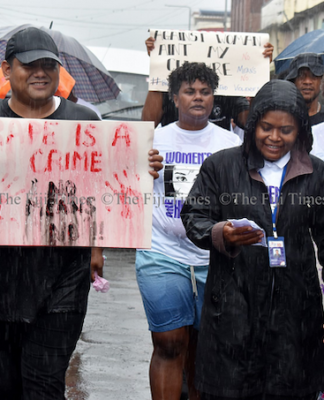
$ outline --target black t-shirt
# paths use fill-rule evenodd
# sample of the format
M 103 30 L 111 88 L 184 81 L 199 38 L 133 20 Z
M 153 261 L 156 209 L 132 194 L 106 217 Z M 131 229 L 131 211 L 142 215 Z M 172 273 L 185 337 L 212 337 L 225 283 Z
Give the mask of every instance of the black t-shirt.
M 310 116 L 310 120 L 311 126 L 319 124 L 323 122 L 324 122 L 324 109 L 321 109 L 319 112 L 312 116 Z
M 212 112 L 209 118 L 210 121 L 221 127 L 225 129 L 230 130 L 231 120 L 233 117 L 234 123 L 244 130 L 244 126 L 241 125 L 238 118 L 239 114 L 243 111 L 249 110 L 250 105 L 248 101 L 245 97 L 231 96 L 214 96 L 214 104 Z
M 231 119 L 233 118 L 234 122 L 243 129 L 245 128 L 239 123 L 238 116 L 242 111 L 249 110 L 249 104 L 248 100 L 244 97 L 232 96 L 219 96 L 215 95 L 214 98 L 214 103 L 212 112 L 208 119 L 212 122 L 221 127 L 225 129 L 230 130 Z M 174 104 L 174 102 L 169 99 L 169 94 L 165 92 L 163 95 L 163 113 L 161 121 L 162 126 L 168 125 L 170 123 L 178 120 L 178 111 Z
M 87 299 L 90 283 L 90 265 L 91 249 L 84 247 L 53 247 L 1 246 L 0 251 L 1 266 L 0 271 L 0 320 L 11 321 L 21 321 L 30 322 L 41 312 L 61 312 L 72 311 L 86 313 Z M 62 98 L 58 109 L 45 119 L 68 120 L 100 120 L 95 112 L 83 106 L 77 105 Z M 0 117 L 17 118 L 22 118 L 12 111 L 8 104 L 8 98 L 0 102 Z

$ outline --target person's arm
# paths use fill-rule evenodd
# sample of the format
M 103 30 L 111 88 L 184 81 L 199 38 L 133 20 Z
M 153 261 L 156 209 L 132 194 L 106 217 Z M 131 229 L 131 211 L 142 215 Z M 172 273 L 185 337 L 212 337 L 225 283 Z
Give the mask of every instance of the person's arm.
M 146 98 L 144 106 L 142 112 L 142 121 L 153 121 L 156 127 L 161 121 L 163 113 L 163 92 L 151 91 L 149 91 Z
M 273 62 L 272 61 L 274 46 L 270 43 L 269 42 L 264 45 L 265 50 L 264 50 L 263 54 L 265 58 L 268 57 L 269 57 L 269 63 Z
M 322 202 L 315 202 L 315 204 L 311 206 L 310 211 L 312 213 L 310 217 L 311 225 L 310 225 L 312 236 L 317 247 L 318 256 L 318 260 L 321 266 L 324 267 L 324 207 Z M 307 193 L 310 197 L 324 199 L 324 173 L 321 175 L 321 169 L 314 168 L 313 174 L 317 173 L 318 177 L 318 184 L 316 194 L 311 193 Z M 322 270 L 322 278 L 324 281 L 324 268 Z
M 182 221 L 189 239 L 196 245 L 201 248 L 209 250 L 212 245 L 212 230 L 214 226 L 222 221 L 222 216 L 221 205 L 219 202 L 219 192 L 220 194 L 219 181 L 214 166 L 215 160 L 214 162 L 215 155 L 211 155 L 202 165 L 200 171 L 183 206 L 181 213 Z
M 203 164 L 195 182 L 182 209 L 181 214 L 182 221 L 189 239 L 197 246 L 204 249 L 210 250 L 213 245 L 219 252 L 233 258 L 238 255 L 240 250 L 240 246 L 250 245 L 260 242 L 263 235 L 262 231 L 255 231 L 251 232 L 249 227 L 233 228 L 230 222 L 222 220 L 222 206 L 220 199 L 222 198 L 219 183 L 221 179 L 217 174 L 214 164 L 222 164 L 222 157 L 218 155 L 217 161 L 213 161 L 214 156 L 209 157 Z
M 163 162 L 163 156 L 159 155 L 159 151 L 156 149 L 151 149 L 149 152 L 149 158 L 148 156 L 149 166 L 153 169 L 149 170 L 150 175 L 152 175 L 154 179 L 157 179 L 159 176 L 158 171 L 160 171 L 163 167 L 162 160 Z
M 153 37 L 149 37 L 145 42 L 147 53 L 149 57 L 151 53 L 151 51 L 153 51 L 155 47 L 155 39 Z
M 315 201 L 316 205 L 314 207 L 311 229 L 312 236 L 316 245 L 317 249 L 317 254 L 318 260 L 321 266 L 324 267 L 324 208 L 322 203 L 318 204 Z M 315 197 L 324 199 L 323 193 L 319 193 L 317 192 Z M 324 268 L 322 268 L 321 275 L 322 281 L 324 281 Z M 324 186 L 324 182 L 318 186 L 322 189 Z M 324 176 L 321 176 L 321 180 L 323 181 Z M 324 337 L 322 340 L 324 344 Z M 324 330 L 324 323 L 323 328 Z
M 103 273 L 103 267 L 104 263 L 103 252 L 104 248 L 97 247 L 93 247 L 91 250 L 91 281 L 92 283 L 95 279 L 95 272 L 97 272 L 98 276 L 102 277 Z
M 233 227 L 232 223 L 228 221 L 225 224 L 223 228 L 223 237 L 226 248 L 234 248 L 238 246 L 243 246 L 255 244 L 261 242 L 261 240 L 264 235 L 261 230 L 253 230 L 252 226 L 237 227 Z
M 156 91 L 149 91 L 146 98 L 144 106 L 142 112 L 142 121 L 154 121 L 156 127 L 161 121 L 163 113 L 163 93 Z M 155 38 L 149 37 L 145 42 L 147 52 L 149 56 L 154 49 Z

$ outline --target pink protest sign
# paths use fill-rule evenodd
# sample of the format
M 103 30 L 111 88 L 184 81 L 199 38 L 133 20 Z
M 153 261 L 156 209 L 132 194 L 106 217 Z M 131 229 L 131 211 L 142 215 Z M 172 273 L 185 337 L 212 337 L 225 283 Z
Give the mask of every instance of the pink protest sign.
M 153 179 L 149 173 L 148 152 L 152 147 L 154 128 L 152 122 L 86 121 L 79 122 L 73 121 L 35 120 L 1 118 L 0 126 L 0 245 L 97 246 L 102 247 L 151 248 L 152 202 Z

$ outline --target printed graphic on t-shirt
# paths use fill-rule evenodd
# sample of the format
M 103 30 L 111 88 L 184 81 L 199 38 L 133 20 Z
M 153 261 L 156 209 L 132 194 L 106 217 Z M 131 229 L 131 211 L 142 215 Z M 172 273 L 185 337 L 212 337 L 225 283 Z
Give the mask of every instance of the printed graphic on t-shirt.
M 166 212 L 167 217 L 174 218 L 180 218 L 180 212 L 184 202 L 189 193 L 192 186 L 195 181 L 200 169 L 200 165 L 194 165 L 175 164 L 171 165 L 166 165 L 164 173 L 164 181 L 165 197 L 164 201 Z
M 212 154 L 213 153 L 207 152 L 190 152 L 186 153 L 178 151 L 176 151 L 171 152 L 166 152 L 165 159 L 165 163 L 170 165 L 175 164 L 191 164 L 198 165 L 200 166 L 206 158 Z

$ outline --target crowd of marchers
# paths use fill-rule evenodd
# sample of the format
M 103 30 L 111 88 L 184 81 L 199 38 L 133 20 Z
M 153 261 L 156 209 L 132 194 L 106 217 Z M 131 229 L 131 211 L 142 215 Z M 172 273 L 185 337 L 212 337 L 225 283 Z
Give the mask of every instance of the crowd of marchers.
M 152 246 L 150 250 L 138 249 L 136 255 L 136 276 L 152 338 L 153 348 L 149 372 L 151 395 L 154 400 L 180 400 L 184 374 L 188 384 L 187 397 L 191 400 L 274 400 L 315 400 L 324 387 L 323 305 L 316 260 L 324 266 L 324 210 L 321 203 L 292 201 L 291 192 L 305 198 L 324 198 L 324 162 L 316 156 L 324 152 L 317 136 L 324 128 L 324 110 L 319 99 L 324 68 L 322 56 L 311 53 L 303 53 L 294 58 L 284 75 L 265 84 L 253 98 L 216 96 L 220 79 L 216 72 L 201 62 L 186 62 L 172 71 L 168 79 L 169 93 L 149 91 L 142 114 L 143 121 L 154 121 L 156 127 L 153 147 L 148 156 L 148 168 L 154 182 L 153 192 L 160 206 L 153 207 Z M 101 248 L 2 246 L 0 252 L 5 267 L 0 270 L 0 398 L 4 400 L 64 400 L 65 373 L 83 326 L 90 282 L 102 274 L 103 260 Z M 58 86 L 61 61 L 57 47 L 49 34 L 36 28 L 28 28 L 14 34 L 8 41 L 4 60 L 1 66 L 4 79 L 10 82 L 11 95 L 0 102 L 0 117 L 60 120 L 99 120 L 97 114 L 88 108 L 55 95 Z M 257 200 L 253 205 L 238 196 L 222 200 L 223 193 L 242 193 Z M 273 45 L 266 43 L 263 55 L 272 61 Z M 146 40 L 148 55 L 154 50 L 154 38 Z

